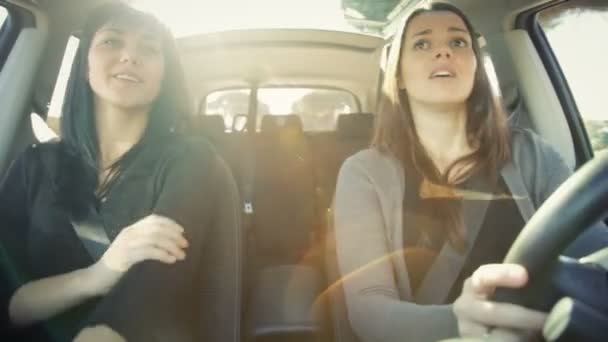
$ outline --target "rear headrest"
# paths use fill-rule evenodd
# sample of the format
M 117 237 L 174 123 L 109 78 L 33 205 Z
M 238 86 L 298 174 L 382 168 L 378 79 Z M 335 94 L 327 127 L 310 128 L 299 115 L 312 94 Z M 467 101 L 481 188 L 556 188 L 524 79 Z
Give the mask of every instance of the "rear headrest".
M 338 133 L 340 137 L 357 138 L 369 138 L 372 132 L 374 119 L 374 115 L 370 113 L 353 113 L 351 114 L 343 114 L 338 117 L 337 128 Z
M 261 123 L 261 132 L 270 133 L 277 132 L 281 130 L 291 130 L 301 132 L 303 131 L 303 126 L 301 118 L 298 115 L 292 114 L 288 115 L 263 115 Z
M 210 135 L 214 135 L 221 134 L 225 132 L 225 125 L 223 116 L 219 115 L 200 115 L 197 125 L 197 130 L 206 134 Z

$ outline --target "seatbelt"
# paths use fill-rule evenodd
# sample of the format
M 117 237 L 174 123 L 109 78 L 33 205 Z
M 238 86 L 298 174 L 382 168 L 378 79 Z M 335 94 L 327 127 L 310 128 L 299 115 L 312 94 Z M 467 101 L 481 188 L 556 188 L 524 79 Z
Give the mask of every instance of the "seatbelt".
M 242 186 L 243 212 L 250 221 L 254 213 L 253 197 L 254 193 L 255 165 L 256 167 L 255 158 L 255 146 L 253 136 L 248 131 L 246 138 L 247 152 L 245 156 L 245 161 L 242 176 Z M 250 224 L 250 222 L 245 222 L 246 226 Z
M 448 243 L 445 243 L 442 249 L 429 269 L 420 285 L 415 297 L 415 302 L 419 304 L 444 304 L 449 295 L 450 291 L 461 272 L 467 258 L 471 251 L 483 223 L 486 211 L 489 205 L 489 201 L 478 201 L 473 205 L 464 206 L 464 217 L 470 217 L 467 238 L 467 248 L 464 254 L 457 253 Z M 501 175 L 511 194 L 525 222 L 529 220 L 534 212 L 534 207 L 532 203 L 522 177 L 510 160 L 501 170 Z M 485 191 L 490 189 L 480 188 Z
M 100 260 L 103 255 L 110 245 L 111 243 L 104 227 L 103 221 L 97 212 L 91 210 L 88 216 L 85 219 L 77 220 L 71 217 L 70 221 L 75 232 L 87 251 L 94 261 Z
M 242 195 L 244 219 L 243 225 L 247 233 L 250 231 L 253 224 L 254 204 L 254 190 L 256 162 L 256 147 L 255 140 L 257 116 L 257 110 L 258 102 L 257 98 L 258 94 L 258 90 L 257 85 L 254 85 L 250 92 L 249 107 L 246 125 L 247 129 L 245 133 L 245 161 L 242 175 Z

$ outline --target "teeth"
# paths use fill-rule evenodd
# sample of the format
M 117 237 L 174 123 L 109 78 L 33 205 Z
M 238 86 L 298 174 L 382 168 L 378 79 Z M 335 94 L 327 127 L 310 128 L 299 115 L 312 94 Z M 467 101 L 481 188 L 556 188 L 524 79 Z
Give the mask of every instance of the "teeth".
M 432 77 L 439 77 L 452 76 L 452 73 L 451 73 L 447 71 L 440 71 L 433 73 Z
M 139 79 L 133 76 L 125 74 L 119 74 L 115 76 L 115 78 L 129 81 L 137 83 L 141 82 Z

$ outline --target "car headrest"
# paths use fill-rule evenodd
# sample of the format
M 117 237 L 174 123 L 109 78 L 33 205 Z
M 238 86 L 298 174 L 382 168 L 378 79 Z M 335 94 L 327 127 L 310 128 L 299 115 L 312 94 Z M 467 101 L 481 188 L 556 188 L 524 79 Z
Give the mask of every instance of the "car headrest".
M 505 106 L 509 113 L 510 114 L 517 109 L 521 102 L 521 100 L 518 89 L 516 86 L 512 86 L 507 88 L 502 91 L 502 95 L 504 103 Z
M 355 138 L 369 138 L 372 132 L 374 119 L 374 115 L 370 113 L 353 113 L 351 114 L 343 114 L 338 117 L 337 128 L 338 133 L 340 137 Z
M 225 125 L 223 116 L 219 115 L 200 115 L 199 118 L 197 128 L 200 131 L 207 134 L 220 134 L 225 132 Z
M 518 122 L 521 116 L 526 114 L 521 114 L 524 110 L 524 105 L 518 89 L 516 86 L 506 88 L 503 92 L 503 100 L 505 107 L 507 111 L 508 118 L 508 122 L 512 125 L 517 125 Z
M 298 115 L 292 114 L 288 115 L 266 115 L 262 117 L 261 126 L 261 132 L 266 133 L 270 133 L 277 132 L 283 130 L 290 130 L 301 132 L 303 131 L 303 126 L 301 118 Z

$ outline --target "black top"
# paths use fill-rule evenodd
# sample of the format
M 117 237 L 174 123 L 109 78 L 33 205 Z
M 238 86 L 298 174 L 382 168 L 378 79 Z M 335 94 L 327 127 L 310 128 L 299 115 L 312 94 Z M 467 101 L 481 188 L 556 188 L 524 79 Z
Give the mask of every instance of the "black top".
M 152 213 L 169 217 L 185 228 L 184 234 L 189 243 L 186 260 L 169 265 L 154 261 L 144 261 L 133 266 L 105 297 L 99 300 L 92 300 L 52 319 L 48 324 L 57 339 L 69 339 L 86 325 L 106 324 L 130 341 L 154 341 L 154 328 L 176 323 L 175 329 L 193 331 L 198 310 L 196 289 L 200 279 L 200 246 L 213 217 L 218 197 L 229 193 L 217 187 L 219 177 L 230 177 L 213 150 L 206 142 L 191 138 L 170 136 L 144 147 L 122 174 L 111 186 L 103 199 L 97 203 L 99 215 L 111 241 L 125 227 Z M 7 254 L 2 258 L 4 274 L 11 282 L 9 292 L 0 298 L 3 322 L 8 322 L 8 301 L 16 289 L 25 282 L 65 273 L 91 265 L 94 261 L 76 234 L 65 211 L 59 204 L 57 185 L 60 178 L 71 176 L 58 174 L 66 153 L 60 142 L 32 145 L 14 161 L 0 187 L 0 251 Z
M 413 293 L 417 291 L 424 278 L 444 244 L 448 243 L 442 226 L 445 222 L 437 208 L 449 205 L 462 207 L 463 201 L 477 201 L 481 199 L 437 198 L 420 198 L 418 191 L 412 192 L 408 191 L 404 199 L 404 243 L 405 257 Z M 500 195 L 491 201 L 486 212 L 482 225 L 457 279 L 453 285 L 447 299 L 448 304 L 452 302 L 460 295 L 464 281 L 481 265 L 492 263 L 501 263 L 512 244 L 525 224 L 515 201 L 511 198 L 507 187 L 501 178 L 494 194 Z M 420 189 L 420 180 L 414 177 L 413 184 L 408 183 L 405 188 Z M 464 190 L 475 190 L 472 185 L 473 181 L 469 180 L 459 187 Z

